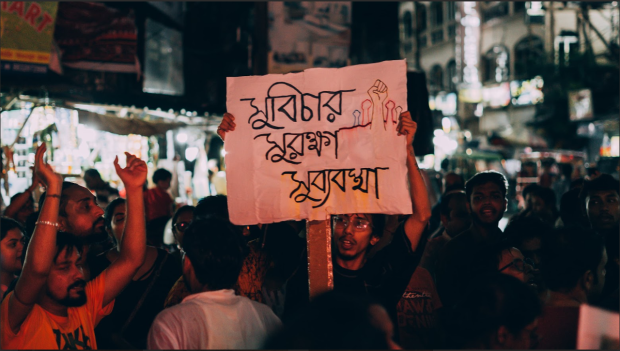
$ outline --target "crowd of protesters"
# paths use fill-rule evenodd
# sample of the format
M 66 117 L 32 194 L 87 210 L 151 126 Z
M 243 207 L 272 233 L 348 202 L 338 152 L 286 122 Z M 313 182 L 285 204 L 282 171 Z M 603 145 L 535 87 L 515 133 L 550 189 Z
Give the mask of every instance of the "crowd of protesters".
M 441 348 L 512 349 L 576 349 L 580 305 L 586 304 L 619 313 L 619 181 L 605 173 L 584 179 L 571 179 L 568 171 L 559 179 L 544 179 L 523 189 L 524 207 L 501 231 L 499 223 L 506 216 L 508 183 L 501 173 L 485 170 L 466 180 L 455 172 L 443 174 L 443 196 L 433 208 L 412 147 L 417 126 L 407 111 L 400 116 L 397 136 L 406 138 L 408 178 L 413 215 L 393 216 L 366 213 L 340 214 L 331 217 L 334 290 L 310 299 L 305 223 L 292 221 L 241 227 L 230 223 L 226 195 L 208 196 L 195 205 L 176 208 L 168 192 L 172 175 L 162 168 L 153 174 L 154 189 L 145 189 L 147 170 L 145 162 L 127 152 L 124 169 L 115 159 L 114 167 L 125 188 L 120 193 L 102 180 L 97 170 L 85 171 L 86 188 L 66 181 L 44 161 L 45 143 L 36 150 L 32 187 L 13 197 L 1 220 L 1 348 L 6 349 L 429 349 Z M 217 132 L 222 139 L 236 127 L 233 115 L 226 114 Z M 171 220 L 174 245 L 163 244 L 163 229 Z M 36 212 L 31 192 L 39 185 L 46 187 Z

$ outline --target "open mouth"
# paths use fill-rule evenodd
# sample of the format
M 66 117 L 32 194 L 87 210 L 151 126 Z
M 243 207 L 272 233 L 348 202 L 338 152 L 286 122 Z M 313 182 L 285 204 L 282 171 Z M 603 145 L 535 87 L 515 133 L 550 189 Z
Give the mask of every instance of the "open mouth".
M 485 208 L 481 209 L 480 213 L 484 216 L 491 216 L 495 215 L 495 210 L 492 208 L 486 207 L 488 208 Z
M 354 245 L 355 244 L 352 240 L 346 239 L 342 239 L 340 240 L 341 246 L 342 248 L 346 250 L 351 249 Z
M 86 285 L 84 281 L 78 281 L 76 282 L 70 286 L 68 290 L 71 291 L 71 290 L 76 291 L 83 291 Z
M 84 291 L 84 287 L 82 286 L 76 286 L 78 287 L 74 287 L 70 289 L 70 291 L 79 292 Z

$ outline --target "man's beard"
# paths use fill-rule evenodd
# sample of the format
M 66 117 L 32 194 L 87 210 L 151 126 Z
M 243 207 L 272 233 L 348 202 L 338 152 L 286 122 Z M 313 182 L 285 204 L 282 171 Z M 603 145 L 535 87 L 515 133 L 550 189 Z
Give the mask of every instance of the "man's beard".
M 62 305 L 68 307 L 79 307 L 85 305 L 87 301 L 87 297 L 85 293 L 85 291 L 82 291 L 78 293 L 79 297 L 75 298 L 72 298 L 68 297 L 59 301 L 58 302 Z
M 85 305 L 87 301 L 87 297 L 84 290 L 77 292 L 78 296 L 77 298 L 70 297 L 70 290 L 75 287 L 85 287 L 86 283 L 84 280 L 80 280 L 70 285 L 67 289 L 67 297 L 58 301 L 58 303 L 64 306 L 69 307 L 79 307 Z
M 90 234 L 83 237 L 83 244 L 91 244 L 100 242 L 104 241 L 108 238 L 108 234 L 105 229 L 105 226 L 99 226 L 100 223 L 104 223 L 104 219 L 99 217 L 93 224 L 92 229 Z
M 332 242 L 332 256 L 338 257 L 344 261 L 351 261 L 357 259 L 360 255 L 367 254 L 370 252 L 373 246 L 369 245 L 364 252 L 346 253 L 341 252 L 337 242 Z

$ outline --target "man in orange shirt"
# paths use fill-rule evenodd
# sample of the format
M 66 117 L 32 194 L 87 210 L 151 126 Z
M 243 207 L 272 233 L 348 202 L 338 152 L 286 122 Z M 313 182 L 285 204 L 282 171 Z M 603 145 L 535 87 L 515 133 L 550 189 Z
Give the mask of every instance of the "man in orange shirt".
M 143 161 L 127 153 L 127 167 L 123 169 L 118 165 L 118 157 L 114 163 L 117 173 L 127 189 L 127 221 L 125 234 L 119 244 L 121 248 L 120 257 L 95 279 L 86 284 L 81 257 L 82 243 L 78 236 L 61 232 L 68 229 L 69 225 L 59 212 L 64 214 L 68 207 L 79 209 L 88 214 L 90 206 L 96 206 L 95 198 L 87 189 L 80 200 L 62 193 L 63 179 L 42 159 L 47 147 L 43 144 L 37 150 L 35 157 L 35 170 L 47 188 L 47 193 L 27 251 L 23 269 L 15 287 L 2 302 L 0 317 L 2 335 L 0 345 L 2 349 L 97 349 L 94 328 L 101 319 L 112 311 L 114 299 L 127 285 L 143 263 L 145 254 L 145 236 L 144 205 L 142 199 L 142 185 L 146 179 L 147 167 Z M 73 190 L 79 192 L 80 187 Z

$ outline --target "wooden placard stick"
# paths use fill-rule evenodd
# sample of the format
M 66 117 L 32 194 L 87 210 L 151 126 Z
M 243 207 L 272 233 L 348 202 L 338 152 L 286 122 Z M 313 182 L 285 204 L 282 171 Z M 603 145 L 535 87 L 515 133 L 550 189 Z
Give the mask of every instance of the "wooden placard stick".
M 306 230 L 308 261 L 309 295 L 311 300 L 315 297 L 323 293 L 333 289 L 333 268 L 331 250 L 331 234 L 330 219 L 323 221 L 307 221 Z

